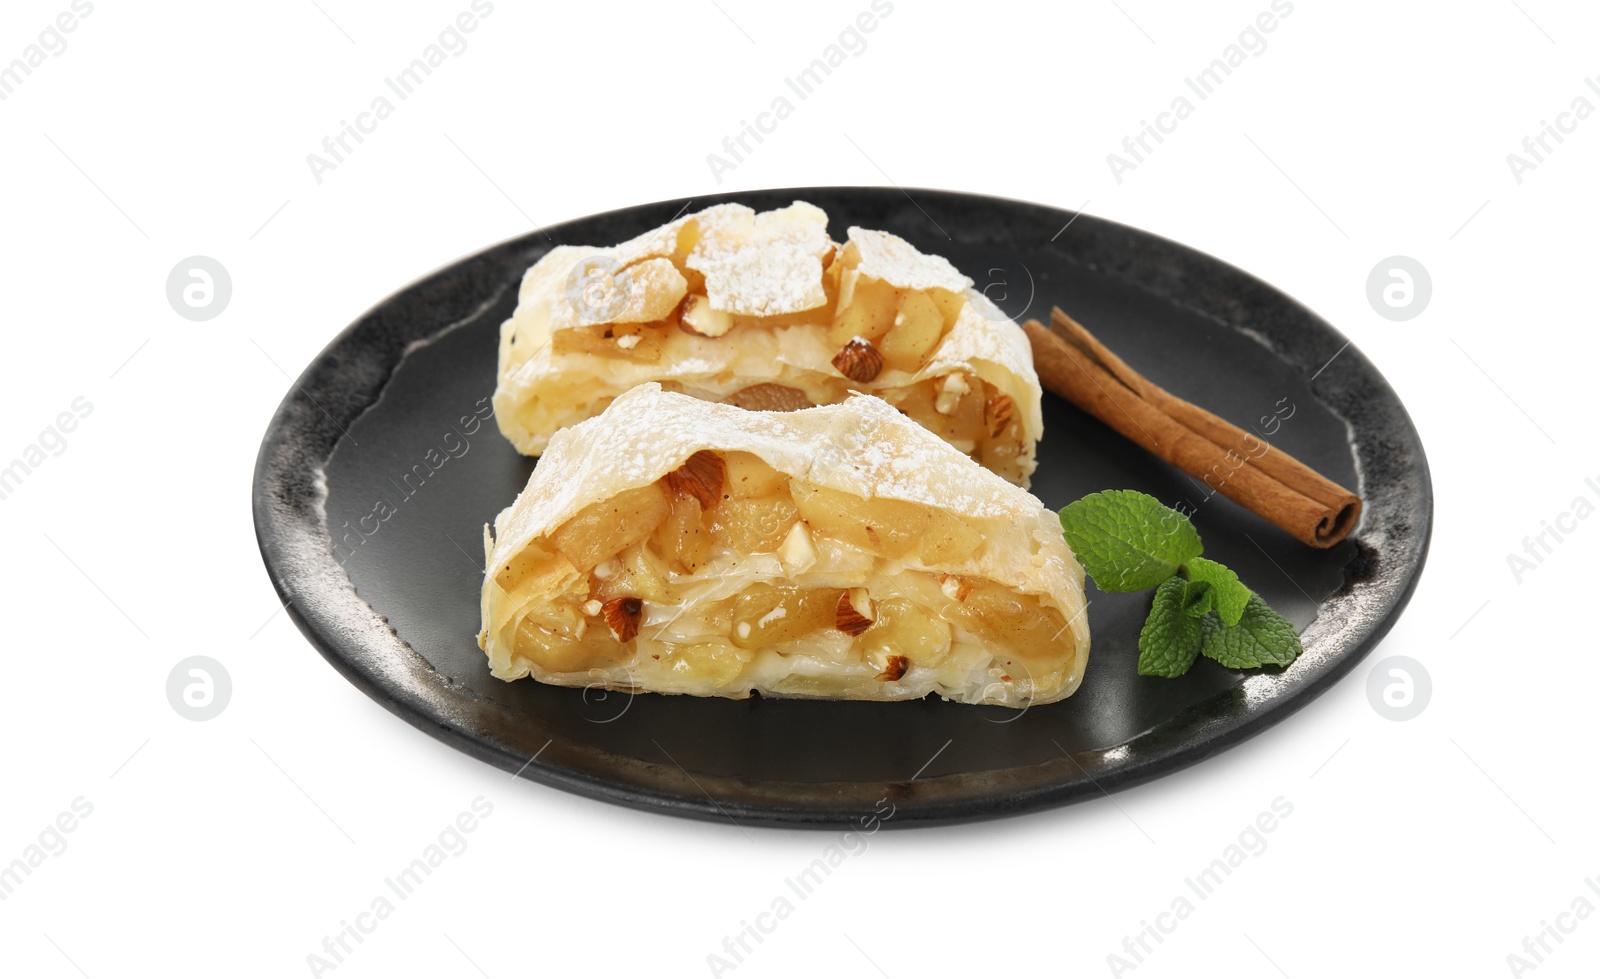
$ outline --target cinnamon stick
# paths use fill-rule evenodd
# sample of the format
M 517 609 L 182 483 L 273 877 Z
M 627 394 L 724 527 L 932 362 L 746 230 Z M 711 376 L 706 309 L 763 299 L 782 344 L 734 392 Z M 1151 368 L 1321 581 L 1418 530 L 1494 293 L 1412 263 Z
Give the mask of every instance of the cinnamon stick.
M 1056 307 L 1051 314 L 1052 329 L 1030 319 L 1024 326 L 1032 344 L 1036 369 L 1044 386 L 1149 451 L 1313 547 L 1328 548 L 1344 539 L 1357 524 L 1362 504 L 1358 496 L 1256 436 L 1163 389 L 1136 372 L 1063 311 Z

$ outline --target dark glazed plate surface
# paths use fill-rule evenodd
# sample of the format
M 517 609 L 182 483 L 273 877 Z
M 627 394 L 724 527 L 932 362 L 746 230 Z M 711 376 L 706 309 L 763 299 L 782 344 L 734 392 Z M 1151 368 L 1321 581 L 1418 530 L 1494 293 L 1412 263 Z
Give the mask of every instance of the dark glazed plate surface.
M 707 699 L 602 693 L 492 680 L 477 645 L 482 528 L 523 487 L 534 461 L 517 456 L 489 420 L 474 422 L 493 390 L 498 326 L 514 309 L 521 274 L 555 243 L 611 245 L 671 219 L 687 202 L 667 201 L 585 218 L 502 244 L 430 275 L 380 303 L 333 340 L 287 394 L 265 434 L 254 480 L 254 519 L 266 567 L 300 629 L 343 675 L 402 718 L 477 758 L 537 781 L 622 804 L 743 823 L 844 826 L 891 799 L 895 825 L 967 820 L 1040 809 L 1150 779 L 1198 761 L 1281 721 L 1339 679 L 1385 634 L 1411 595 L 1428 549 L 1433 501 L 1425 454 L 1401 402 L 1372 364 L 1325 322 L 1280 292 L 1224 263 L 1146 232 L 1040 205 L 945 191 L 871 188 L 800 188 L 695 199 L 695 208 L 732 200 L 763 210 L 803 198 L 827 210 L 836 240 L 852 225 L 888 230 L 953 261 L 1012 316 L 1044 316 L 1059 303 L 1151 379 L 1247 428 L 1264 426 L 1275 444 L 1361 492 L 1367 509 L 1355 536 L 1330 551 L 1314 551 L 1143 453 L 1049 393 L 1034 492 L 1052 509 L 1100 488 L 1133 488 L 1199 506 L 1195 521 L 1209 550 L 1300 627 L 1307 653 L 1288 670 L 1237 674 L 1204 659 L 1177 682 L 1137 676 L 1135 643 L 1149 596 L 1090 593 L 1091 655 L 1086 681 L 1072 699 L 1020 713 L 931 701 L 889 704 Z

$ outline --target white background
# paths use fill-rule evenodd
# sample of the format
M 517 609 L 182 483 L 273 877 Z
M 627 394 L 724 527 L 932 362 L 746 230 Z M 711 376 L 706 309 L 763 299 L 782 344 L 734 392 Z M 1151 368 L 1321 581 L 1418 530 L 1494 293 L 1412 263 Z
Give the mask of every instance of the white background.
M 0 907 L 0 950 L 9 976 L 291 976 L 479 795 L 495 808 L 454 856 L 336 969 L 337 976 L 710 975 L 707 959 L 837 835 L 738 828 L 633 812 L 509 778 L 413 730 L 336 676 L 281 613 L 255 548 L 248 497 L 258 439 L 294 374 L 363 309 L 424 272 L 530 228 L 629 204 L 743 188 L 890 182 L 1009 196 L 1086 210 L 1194 245 L 1269 280 L 1331 320 L 1380 366 L 1412 412 L 1428 451 L 1438 500 L 1431 558 L 1409 610 L 1379 649 L 1331 692 L 1262 737 L 1160 782 L 1065 809 L 965 827 L 877 834 L 729 975 L 913 976 L 956 970 L 1083 976 L 1115 974 L 1108 959 L 1280 795 L 1294 808 L 1254 855 L 1130 974 L 1160 976 L 1506 975 L 1524 939 L 1570 908 L 1600 864 L 1593 828 L 1596 655 L 1593 570 L 1600 520 L 1587 520 L 1519 583 L 1505 558 L 1600 482 L 1593 423 L 1597 119 L 1587 119 L 1518 184 L 1505 157 L 1580 96 L 1600 64 L 1594 6 L 1548 0 L 1399 3 L 1299 1 L 1254 55 L 1136 170 L 1115 181 L 1105 159 L 1264 11 L 1268 0 L 937 4 L 900 0 L 850 60 L 719 185 L 705 160 L 868 6 L 866 0 L 494 5 L 468 42 L 319 185 L 305 161 L 460 13 L 469 0 L 96 3 L 67 41 L 0 104 L 0 264 L 5 300 L 0 462 L 21 454 L 80 395 L 94 411 L 1 505 L 7 670 L 0 698 L 0 864 L 16 858 L 79 796 L 94 810 Z M 191 254 L 215 257 L 232 273 L 232 304 L 209 323 L 180 319 L 164 297 L 168 271 Z M 175 662 L 198 653 L 225 663 L 235 692 L 221 717 L 196 724 L 170 708 L 163 687 Z M 1421 717 L 1401 724 L 1379 717 L 1364 692 L 1373 663 L 1400 653 L 1424 663 L 1435 691 Z M 1409 323 L 1381 319 L 1365 298 L 1368 272 L 1397 253 L 1431 270 L 1432 304 Z M 24 52 L 68 0 L 9 0 L 0 11 L 0 65 Z M 1575 930 L 1536 968 L 1539 977 L 1594 975 L 1600 919 L 1563 918 Z

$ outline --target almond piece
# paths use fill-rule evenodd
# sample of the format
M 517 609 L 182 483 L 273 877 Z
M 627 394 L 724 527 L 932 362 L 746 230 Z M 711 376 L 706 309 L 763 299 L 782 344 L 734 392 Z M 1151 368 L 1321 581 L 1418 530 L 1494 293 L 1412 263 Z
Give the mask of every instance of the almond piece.
M 972 582 L 955 575 L 946 575 L 941 578 L 941 591 L 946 597 L 962 603 L 973 588 Z
M 721 456 L 710 450 L 696 451 L 679 469 L 664 476 L 668 490 L 674 494 L 686 494 L 697 499 L 703 511 L 713 508 L 722 496 L 725 472 L 725 462 Z
M 807 570 L 816 563 L 819 557 L 805 521 L 801 520 L 796 522 L 789 530 L 777 550 L 777 555 L 785 570 L 791 574 L 798 574 Z
M 628 596 L 610 600 L 603 604 L 602 610 L 606 623 L 620 643 L 627 643 L 637 635 L 642 618 L 642 600 L 636 597 Z
M 861 383 L 869 382 L 876 378 L 883 368 L 883 357 L 870 341 L 858 336 L 851 339 L 832 360 L 832 364 L 846 377 Z
M 803 392 L 791 387 L 770 383 L 763 383 L 744 388 L 728 396 L 723 402 L 748 410 L 757 411 L 789 411 L 800 410 L 817 406 Z
M 679 307 L 678 325 L 686 332 L 709 338 L 715 338 L 723 336 L 729 332 L 733 325 L 732 317 L 726 312 L 713 309 L 708 298 L 697 294 L 688 294 Z
M 958 371 L 945 376 L 939 381 L 937 394 L 935 400 L 935 411 L 942 415 L 951 416 L 960 404 L 961 400 L 971 389 L 965 373 Z
M 841 593 L 836 606 L 836 628 L 851 636 L 858 636 L 873 624 L 873 620 L 865 616 L 852 601 L 851 589 Z
M 890 655 L 888 659 L 888 663 L 884 671 L 877 676 L 878 680 L 891 681 L 899 680 L 906 673 L 909 663 L 908 657 L 901 655 Z
M 1015 403 L 1009 395 L 1001 394 L 986 401 L 985 410 L 985 415 L 991 437 L 999 437 L 1011 423 L 1015 414 Z

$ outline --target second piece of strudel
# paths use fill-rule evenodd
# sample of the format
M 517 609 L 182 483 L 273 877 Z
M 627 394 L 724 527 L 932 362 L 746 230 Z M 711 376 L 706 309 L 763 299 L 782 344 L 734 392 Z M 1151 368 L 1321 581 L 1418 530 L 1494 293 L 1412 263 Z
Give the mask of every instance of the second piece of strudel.
M 629 390 L 599 415 L 554 435 L 524 490 L 485 535 L 488 572 L 483 586 L 481 642 L 495 676 L 574 686 L 741 698 L 756 692 L 771 696 L 895 700 L 937 695 L 961 702 L 1019 707 L 1068 697 L 1083 678 L 1089 648 L 1082 570 L 1064 540 L 1057 517 L 1028 493 L 999 478 L 877 398 L 859 394 L 838 405 L 787 412 L 748 411 L 671 393 L 652 383 Z
M 522 453 L 540 455 L 551 435 L 566 425 L 597 414 L 626 389 L 650 381 L 692 396 L 754 409 L 789 409 L 841 402 L 854 391 L 872 392 L 1002 477 L 1025 487 L 1035 467 L 1035 444 L 1042 434 L 1041 393 L 1026 335 L 943 257 L 926 255 L 893 234 L 852 227 L 843 245 L 829 240 L 826 213 L 798 201 L 788 208 L 759 213 L 738 204 L 715 205 L 611 248 L 558 246 L 526 272 L 515 313 L 502 327 L 495 406 L 500 429 Z

